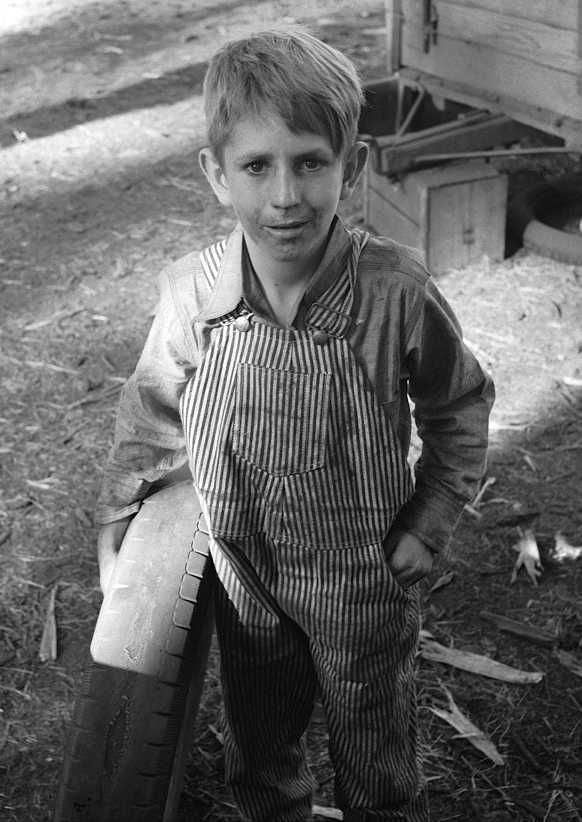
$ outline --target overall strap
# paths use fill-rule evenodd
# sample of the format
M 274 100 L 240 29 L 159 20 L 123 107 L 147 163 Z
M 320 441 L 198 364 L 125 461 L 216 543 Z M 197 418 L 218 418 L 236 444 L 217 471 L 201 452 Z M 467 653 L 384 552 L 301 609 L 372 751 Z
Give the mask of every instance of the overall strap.
M 214 287 L 222 259 L 223 258 L 226 245 L 226 240 L 222 240 L 204 249 L 200 253 L 200 261 L 202 269 L 208 285 L 211 290 Z
M 351 313 L 359 258 L 370 236 L 368 232 L 357 229 L 350 231 L 352 242 L 351 253 L 345 269 L 335 281 L 307 311 L 306 324 L 309 329 L 322 331 L 335 338 L 343 338 L 347 333 L 352 322 Z

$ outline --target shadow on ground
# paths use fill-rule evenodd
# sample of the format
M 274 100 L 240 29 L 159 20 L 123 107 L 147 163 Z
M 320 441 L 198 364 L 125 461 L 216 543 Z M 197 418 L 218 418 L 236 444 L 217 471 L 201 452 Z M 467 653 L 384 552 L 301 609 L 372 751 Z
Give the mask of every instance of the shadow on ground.
M 71 99 L 61 104 L 38 109 L 32 112 L 13 116 L 0 122 L 0 148 L 8 148 L 15 145 L 15 132 L 24 132 L 30 140 L 55 134 L 84 123 L 107 118 L 139 109 L 171 104 L 201 94 L 204 75 L 207 67 L 207 62 L 193 64 L 157 77 L 143 80 L 138 83 L 114 91 L 104 96 L 95 97 L 90 99 L 82 98 Z

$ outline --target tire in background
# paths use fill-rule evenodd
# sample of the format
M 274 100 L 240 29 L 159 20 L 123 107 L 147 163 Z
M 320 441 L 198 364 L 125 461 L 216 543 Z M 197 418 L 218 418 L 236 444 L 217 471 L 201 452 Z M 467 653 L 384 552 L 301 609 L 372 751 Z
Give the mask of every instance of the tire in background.
M 575 265 L 582 264 L 582 231 L 572 231 L 564 230 L 564 226 L 572 219 L 578 220 L 582 219 L 582 174 L 572 174 L 550 181 L 540 181 L 516 195 L 509 204 L 508 213 L 508 230 L 526 249 L 555 260 Z
M 103 607 L 92 643 L 108 652 L 123 668 L 91 661 L 84 675 L 76 701 L 64 758 L 63 772 L 53 822 L 172 822 L 177 811 L 189 738 L 201 697 L 213 625 L 214 570 L 209 555 L 209 540 L 192 487 L 183 485 L 164 489 L 145 501 L 128 530 L 115 571 L 120 613 L 133 606 L 148 607 L 148 618 L 142 621 L 148 642 L 154 642 L 154 653 L 120 657 L 127 620 L 113 621 L 116 595 L 109 596 L 106 620 Z M 136 661 L 157 659 L 155 676 L 127 669 Z M 164 580 L 147 595 L 147 585 L 155 584 L 150 569 L 159 568 Z M 134 646 L 144 647 L 135 633 L 141 621 L 137 612 L 131 639 Z M 113 642 L 108 646 L 103 635 L 104 627 L 114 630 Z

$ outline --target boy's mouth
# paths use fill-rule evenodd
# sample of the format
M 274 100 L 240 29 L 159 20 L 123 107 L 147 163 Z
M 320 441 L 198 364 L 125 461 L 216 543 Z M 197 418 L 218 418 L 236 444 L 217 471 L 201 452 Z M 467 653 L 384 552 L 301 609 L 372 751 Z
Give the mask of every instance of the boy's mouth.
M 264 226 L 270 231 L 280 234 L 291 234 L 299 232 L 307 225 L 307 221 L 287 221 L 289 222 L 271 224 Z

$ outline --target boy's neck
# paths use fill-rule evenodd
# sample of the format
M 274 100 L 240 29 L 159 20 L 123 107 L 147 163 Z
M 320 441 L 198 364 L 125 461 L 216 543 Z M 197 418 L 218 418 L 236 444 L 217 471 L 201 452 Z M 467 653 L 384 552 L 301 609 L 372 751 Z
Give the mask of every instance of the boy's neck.
M 325 247 L 314 259 L 303 259 L 299 265 L 296 261 L 280 261 L 267 258 L 247 240 L 245 240 L 248 259 L 268 301 L 272 311 L 278 322 L 285 327 L 291 326 L 296 315 L 301 301 L 325 252 Z
M 325 246 L 309 258 L 305 258 L 300 261 L 294 260 L 275 260 L 263 253 L 261 249 L 245 238 L 248 255 L 255 273 L 265 288 L 287 291 L 293 291 L 310 280 L 317 269 L 325 252 Z

